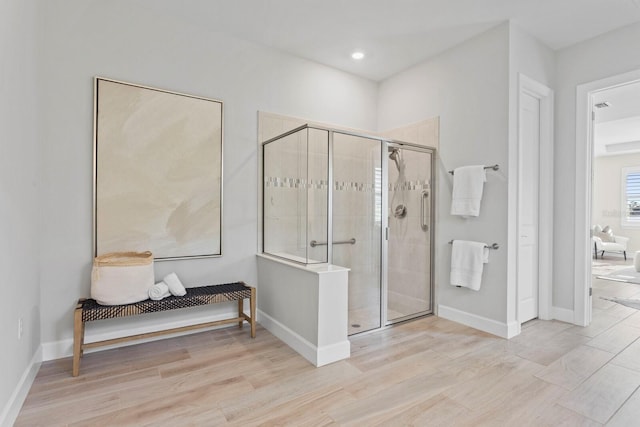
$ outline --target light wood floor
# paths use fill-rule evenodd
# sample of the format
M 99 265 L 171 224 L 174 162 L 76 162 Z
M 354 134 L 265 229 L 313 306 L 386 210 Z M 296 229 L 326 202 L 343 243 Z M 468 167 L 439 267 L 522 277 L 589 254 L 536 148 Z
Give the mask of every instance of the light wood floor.
M 123 426 L 162 425 L 172 426 L 265 425 L 322 426 L 327 425 L 382 426 L 479 426 L 602 426 L 640 426 L 640 312 L 599 298 L 604 295 L 640 298 L 640 285 L 594 280 L 594 313 L 592 326 L 582 328 L 559 322 L 535 320 L 524 325 L 522 335 L 508 341 L 433 316 L 382 331 L 352 337 L 352 358 L 317 369 L 261 327 L 255 340 L 249 338 L 248 329 L 229 328 L 85 355 L 79 377 L 71 378 L 71 358 L 43 363 L 17 421 L 16 426 L 61 425 Z

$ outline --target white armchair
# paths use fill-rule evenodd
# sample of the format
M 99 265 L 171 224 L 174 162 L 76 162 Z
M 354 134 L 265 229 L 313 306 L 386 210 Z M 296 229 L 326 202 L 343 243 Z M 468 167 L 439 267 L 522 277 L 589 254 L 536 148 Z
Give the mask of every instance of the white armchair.
M 626 254 L 627 248 L 627 244 L 630 238 L 619 236 L 613 235 L 613 242 L 604 241 L 599 237 L 594 235 L 592 239 L 594 243 L 594 254 L 596 259 L 598 258 L 598 254 L 600 251 L 600 257 L 602 258 L 605 252 L 622 252 L 625 260 L 627 259 Z

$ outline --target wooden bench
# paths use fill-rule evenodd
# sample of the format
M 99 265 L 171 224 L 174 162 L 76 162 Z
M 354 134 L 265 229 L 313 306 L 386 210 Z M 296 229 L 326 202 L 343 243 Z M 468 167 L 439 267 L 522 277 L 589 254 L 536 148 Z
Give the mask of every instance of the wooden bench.
M 79 376 L 80 361 L 85 349 L 114 344 L 133 340 L 153 337 L 161 335 L 238 322 L 241 329 L 245 320 L 251 325 L 251 337 L 255 338 L 256 289 L 246 285 L 243 281 L 234 283 L 188 288 L 185 296 L 172 296 L 156 301 L 150 299 L 131 304 L 111 306 L 100 305 L 93 299 L 79 299 L 74 314 L 73 376 Z M 123 317 L 212 304 L 232 301 L 238 301 L 238 317 L 175 328 L 89 343 L 84 343 L 85 323 L 91 321 Z M 250 301 L 250 315 L 245 314 L 243 310 L 243 302 L 247 297 Z

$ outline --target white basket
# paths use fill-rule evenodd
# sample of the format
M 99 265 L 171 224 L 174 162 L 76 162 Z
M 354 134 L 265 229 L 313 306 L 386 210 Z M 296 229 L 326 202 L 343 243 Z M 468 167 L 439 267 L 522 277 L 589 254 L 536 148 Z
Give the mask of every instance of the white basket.
M 95 258 L 92 269 L 91 292 L 91 298 L 95 299 L 100 305 L 115 305 L 128 304 L 145 300 L 149 298 L 148 290 L 154 285 L 154 271 L 153 256 L 151 252 L 121 252 L 104 254 Z

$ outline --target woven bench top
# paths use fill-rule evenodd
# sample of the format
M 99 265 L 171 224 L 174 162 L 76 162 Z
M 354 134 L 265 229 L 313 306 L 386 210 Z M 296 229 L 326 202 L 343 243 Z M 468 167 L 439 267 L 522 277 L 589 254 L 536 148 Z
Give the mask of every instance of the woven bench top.
M 150 299 L 131 304 L 110 306 L 98 304 L 93 298 L 79 301 L 82 306 L 82 322 L 130 316 L 141 314 L 165 311 L 190 307 L 240 300 L 251 297 L 251 289 L 243 282 L 233 282 L 235 283 L 186 288 L 187 293 L 183 296 L 170 296 L 157 301 Z

